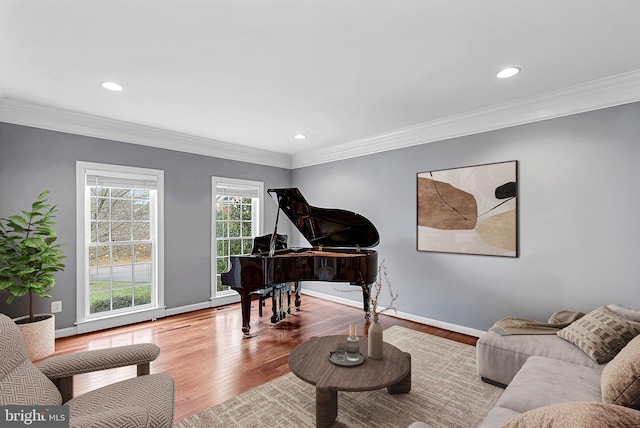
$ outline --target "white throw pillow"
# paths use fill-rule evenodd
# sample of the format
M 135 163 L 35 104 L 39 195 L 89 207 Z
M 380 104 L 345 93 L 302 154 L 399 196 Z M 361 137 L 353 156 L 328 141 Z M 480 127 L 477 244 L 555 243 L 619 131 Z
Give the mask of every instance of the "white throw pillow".
M 640 312 L 623 306 L 619 304 L 609 304 L 608 307 L 619 315 L 623 317 L 636 322 L 640 322 Z

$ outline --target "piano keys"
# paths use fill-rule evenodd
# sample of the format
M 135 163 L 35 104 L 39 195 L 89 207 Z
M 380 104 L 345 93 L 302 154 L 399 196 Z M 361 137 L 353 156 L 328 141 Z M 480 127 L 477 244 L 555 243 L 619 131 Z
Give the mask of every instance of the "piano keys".
M 252 294 L 273 284 L 294 283 L 296 290 L 296 308 L 300 308 L 300 281 L 347 282 L 362 289 L 364 317 L 369 317 L 369 293 L 371 286 L 377 278 L 378 269 L 377 252 L 368 248 L 376 246 L 379 242 L 379 234 L 374 225 L 363 216 L 346 210 L 322 208 L 310 206 L 297 188 L 269 189 L 268 193 L 278 202 L 278 217 L 280 211 L 284 212 L 294 225 L 311 244 L 313 248 L 286 248 L 282 243 L 281 235 L 277 235 L 278 219 L 273 233 L 271 235 L 269 252 L 261 251 L 251 255 L 230 257 L 230 270 L 221 275 L 221 282 L 240 294 L 242 313 L 242 332 L 245 337 L 250 337 L 250 311 Z M 254 251 L 256 246 L 261 247 L 264 251 L 264 244 L 258 246 L 254 241 Z

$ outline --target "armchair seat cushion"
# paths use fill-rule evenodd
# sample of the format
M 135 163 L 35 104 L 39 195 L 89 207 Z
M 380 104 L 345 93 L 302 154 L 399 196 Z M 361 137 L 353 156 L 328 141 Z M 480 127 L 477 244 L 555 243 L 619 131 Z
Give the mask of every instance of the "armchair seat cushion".
M 147 426 L 154 427 L 170 427 L 173 421 L 174 395 L 174 380 L 169 376 L 162 374 L 151 374 L 121 381 L 81 395 L 64 403 L 69 405 L 70 418 L 73 422 L 76 417 L 83 417 L 87 415 L 96 414 L 129 408 L 141 408 L 146 409 L 148 416 Z M 132 418 L 140 418 L 140 412 L 133 412 Z M 116 426 L 112 424 L 104 427 Z

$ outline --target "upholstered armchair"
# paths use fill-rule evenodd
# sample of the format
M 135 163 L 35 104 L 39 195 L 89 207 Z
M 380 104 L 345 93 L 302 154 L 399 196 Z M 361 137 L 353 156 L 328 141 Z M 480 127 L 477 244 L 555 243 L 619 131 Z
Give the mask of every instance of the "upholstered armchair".
M 70 427 L 171 427 L 173 421 L 174 401 L 174 379 L 164 374 L 149 374 L 149 363 L 157 358 L 160 350 L 155 344 L 139 344 L 51 357 L 36 367 L 28 358 L 20 332 L 14 321 L 0 313 L 0 405 L 69 405 Z M 73 398 L 73 375 L 125 366 L 137 365 L 137 377 L 105 386 Z

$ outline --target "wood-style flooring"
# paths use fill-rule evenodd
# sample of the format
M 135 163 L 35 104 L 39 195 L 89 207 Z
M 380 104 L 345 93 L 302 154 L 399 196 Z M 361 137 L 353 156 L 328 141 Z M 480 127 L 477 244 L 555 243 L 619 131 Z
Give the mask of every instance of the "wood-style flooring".
M 347 334 L 349 324 L 356 324 L 359 335 L 366 335 L 369 323 L 362 310 L 312 297 L 303 294 L 301 311 L 290 314 L 282 321 L 276 324 L 270 323 L 270 307 L 265 308 L 264 316 L 259 318 L 256 299 L 251 317 L 251 338 L 243 338 L 241 331 L 241 316 L 239 304 L 191 312 L 142 323 L 76 336 L 57 339 L 55 355 L 140 343 L 153 342 L 161 348 L 160 356 L 151 365 L 151 373 L 167 373 L 175 379 L 175 422 L 197 413 L 289 372 L 288 355 L 295 346 L 313 336 Z M 74 386 L 76 395 L 119 380 L 135 376 L 135 366 L 76 376 Z M 475 346 L 477 338 L 389 316 L 382 315 L 380 319 L 383 329 L 398 325 Z

